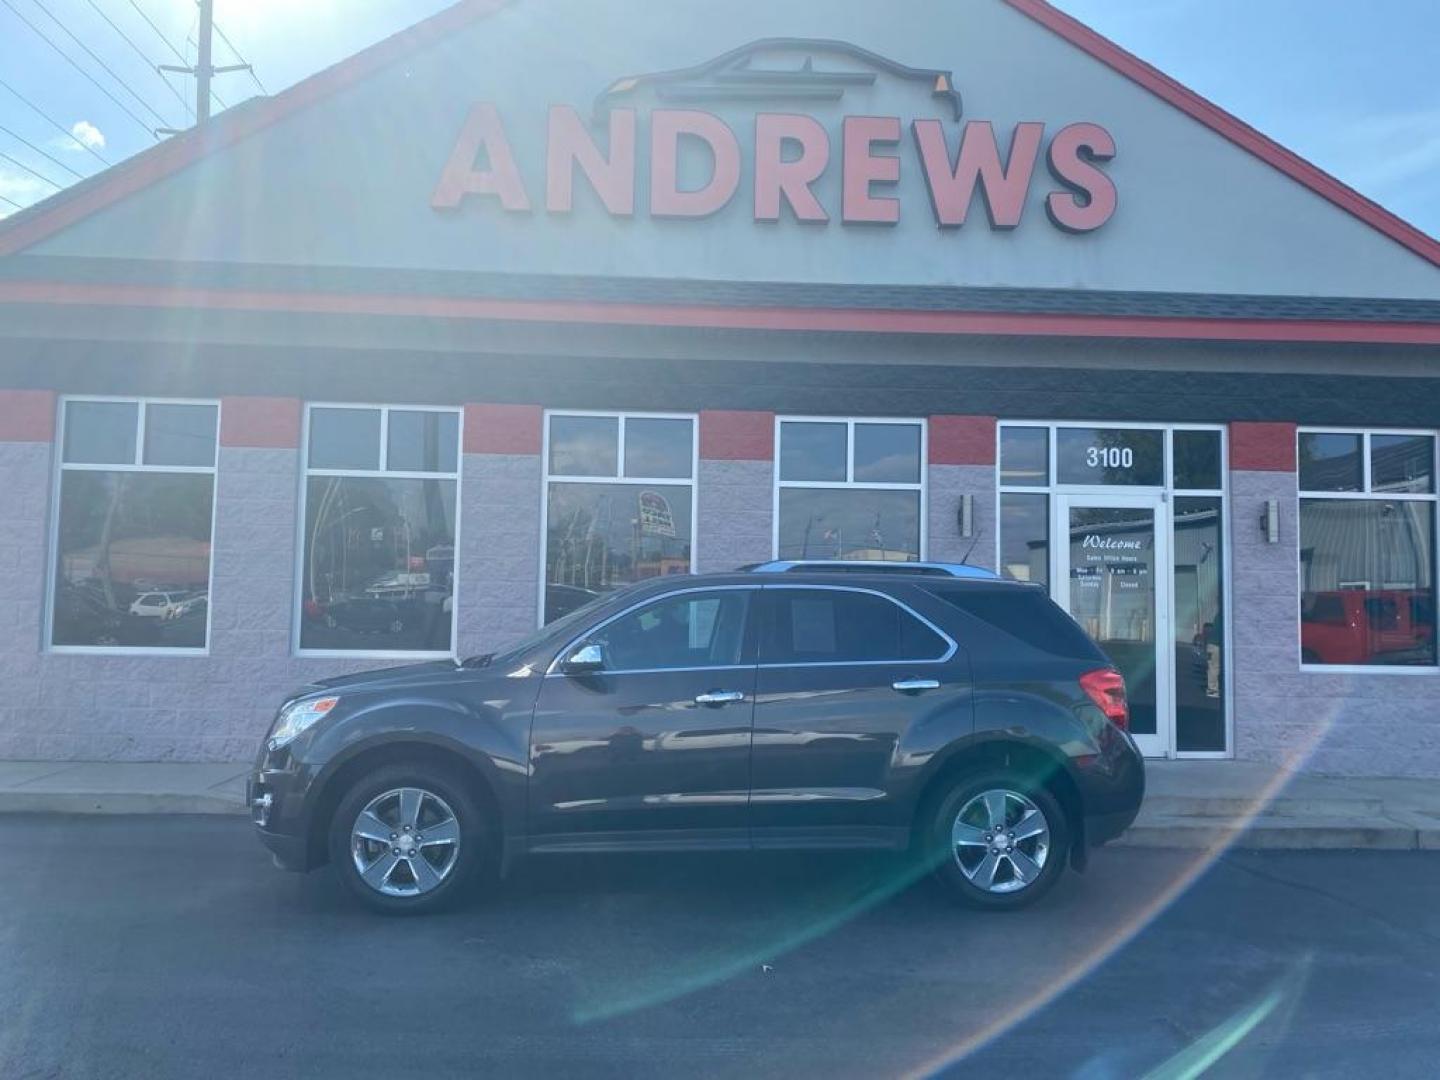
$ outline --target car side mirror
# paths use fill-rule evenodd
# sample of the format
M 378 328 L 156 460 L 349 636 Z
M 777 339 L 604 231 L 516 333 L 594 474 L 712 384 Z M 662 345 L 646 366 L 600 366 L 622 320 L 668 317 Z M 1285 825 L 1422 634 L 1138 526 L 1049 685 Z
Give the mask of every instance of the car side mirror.
M 606 658 L 603 645 L 591 642 L 580 646 L 565 657 L 560 666 L 563 673 L 569 675 L 580 675 L 601 672 L 606 666 Z

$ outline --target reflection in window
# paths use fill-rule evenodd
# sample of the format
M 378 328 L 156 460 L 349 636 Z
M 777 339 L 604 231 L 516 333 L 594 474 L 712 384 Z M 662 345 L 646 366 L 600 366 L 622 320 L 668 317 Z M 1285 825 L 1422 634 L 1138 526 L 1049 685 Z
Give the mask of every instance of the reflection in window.
M 614 476 L 617 472 L 620 420 L 616 417 L 554 415 L 549 418 L 549 470 L 552 475 L 577 476 Z
M 66 402 L 64 417 L 63 460 L 65 464 L 133 464 L 136 460 L 136 442 L 141 404 L 133 401 L 95 401 L 74 400 Z
M 915 424 L 857 424 L 855 428 L 854 469 L 854 480 L 858 482 L 870 482 L 916 484 L 920 479 L 920 426 Z
M 921 557 L 922 452 L 923 424 L 917 421 L 833 421 L 785 420 L 780 424 L 778 513 L 776 558 L 913 561 Z
M 1437 662 L 1435 624 L 1435 440 L 1432 435 L 1397 433 L 1301 432 L 1299 436 L 1300 479 L 1301 653 L 1303 663 L 1317 665 L 1434 666 Z
M 387 416 L 387 471 L 400 472 L 457 472 L 459 415 L 453 412 L 421 411 L 392 409 Z
M 311 408 L 301 591 L 299 647 L 305 651 L 449 653 L 453 642 L 459 412 L 455 410 L 316 408 Z M 400 478 L 386 473 L 427 474 Z
M 1006 426 L 1001 428 L 1000 467 L 1002 485 L 1015 486 L 1046 486 L 1049 481 L 1049 429 L 1041 427 L 1020 427 Z
M 687 594 L 667 598 L 623 616 L 597 630 L 589 640 L 604 646 L 607 671 L 642 671 L 735 666 L 741 662 L 749 590 L 728 590 L 720 592 Z
M 842 422 L 796 422 L 781 423 L 779 464 L 781 479 L 787 481 L 845 482 L 848 478 L 847 471 L 848 466 L 847 455 L 848 425 Z
M 920 496 L 918 491 L 786 488 L 780 491 L 778 559 L 917 561 L 920 557 Z
M 1302 491 L 1364 491 L 1362 440 L 1361 434 L 1339 433 L 1301 433 L 1299 437 L 1299 483 Z
M 1218 490 L 1222 487 L 1221 438 L 1220 432 L 1212 430 L 1176 430 L 1173 434 L 1173 487 L 1177 489 L 1206 490 Z
M 203 649 L 207 644 L 217 413 L 214 404 L 66 401 L 50 644 L 60 647 Z M 139 444 L 142 421 L 147 431 L 143 453 Z
M 1174 631 L 1176 703 L 1176 746 L 1179 751 L 1224 751 L 1226 744 L 1223 583 L 1224 568 L 1222 502 L 1220 498 L 1176 497 L 1174 504 L 1173 558 L 1174 562 Z
M 1434 665 L 1436 661 L 1434 563 L 1435 502 L 1428 500 L 1340 500 L 1303 498 L 1300 504 L 1300 538 L 1302 575 L 1301 624 L 1302 660 L 1308 664 L 1405 665 Z
M 1000 569 L 1003 576 L 1016 580 L 1049 585 L 1049 497 L 1041 494 L 1003 493 L 1000 500 Z
M 656 576 L 690 572 L 693 526 L 694 418 L 688 417 L 606 416 L 554 414 L 548 418 L 544 622 L 552 622 L 614 588 Z
M 1376 434 L 1371 436 L 1371 456 L 1372 490 L 1377 493 L 1434 493 L 1435 438 L 1427 435 L 1404 435 Z

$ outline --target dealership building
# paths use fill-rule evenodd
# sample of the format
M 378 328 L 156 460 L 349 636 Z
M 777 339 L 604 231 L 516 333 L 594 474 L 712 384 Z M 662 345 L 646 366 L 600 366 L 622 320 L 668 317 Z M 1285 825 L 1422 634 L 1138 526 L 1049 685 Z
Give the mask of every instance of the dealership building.
M 724 570 L 777 558 L 963 561 L 1048 588 L 1127 673 L 1138 742 L 1149 756 L 1262 760 L 1332 774 L 1440 777 L 1440 662 L 1436 649 L 1436 459 L 1440 409 L 1440 244 L 1041 0 L 727 0 L 722 20 L 700 0 L 468 0 L 274 97 L 254 99 L 0 223 L 0 474 L 8 509 L 0 530 L 0 759 L 247 760 L 283 694 L 306 681 L 369 667 L 490 652 L 616 585 L 655 575 Z

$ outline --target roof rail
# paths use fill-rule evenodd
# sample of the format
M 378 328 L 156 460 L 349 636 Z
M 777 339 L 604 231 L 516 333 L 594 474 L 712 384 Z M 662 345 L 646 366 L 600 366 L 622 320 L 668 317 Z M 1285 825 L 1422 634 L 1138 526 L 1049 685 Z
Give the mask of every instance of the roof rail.
M 814 572 L 860 573 L 871 574 L 897 573 L 993 580 L 1000 576 L 987 569 L 960 563 L 866 560 L 777 560 L 741 567 L 741 571 L 761 573 Z

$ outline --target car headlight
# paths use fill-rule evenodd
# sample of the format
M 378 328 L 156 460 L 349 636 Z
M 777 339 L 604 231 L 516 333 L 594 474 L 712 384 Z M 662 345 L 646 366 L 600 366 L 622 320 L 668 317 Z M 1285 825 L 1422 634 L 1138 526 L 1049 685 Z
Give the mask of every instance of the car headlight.
M 315 699 L 305 699 L 292 703 L 283 709 L 268 742 L 269 749 L 273 751 L 287 745 L 335 707 L 339 701 L 339 697 L 332 696 Z

